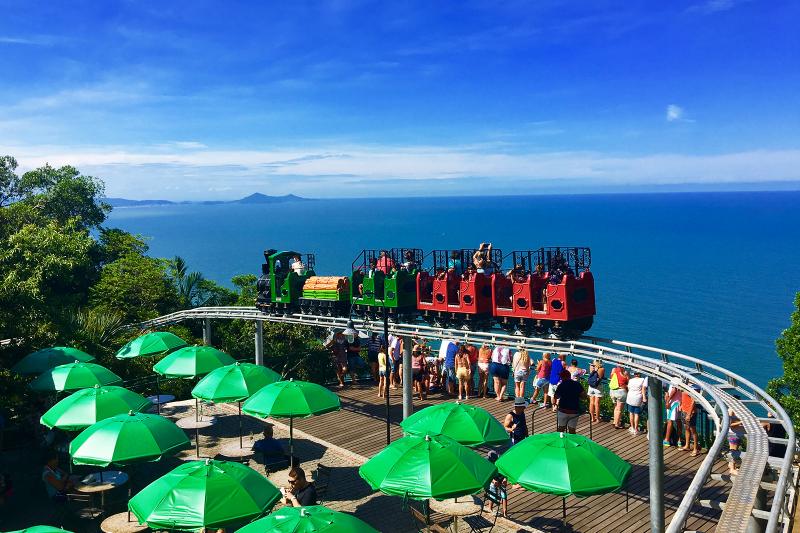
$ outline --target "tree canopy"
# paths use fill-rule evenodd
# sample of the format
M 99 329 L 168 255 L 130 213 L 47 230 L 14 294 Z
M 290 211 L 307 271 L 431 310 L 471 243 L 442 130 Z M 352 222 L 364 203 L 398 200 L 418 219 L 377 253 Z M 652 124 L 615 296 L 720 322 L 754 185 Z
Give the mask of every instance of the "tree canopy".
M 783 375 L 770 381 L 768 388 L 768 392 L 779 401 L 790 416 L 795 425 L 800 424 L 800 291 L 794 296 L 795 311 L 791 314 L 791 324 L 776 341 L 777 352 L 783 363 Z
M 9 369 L 25 355 L 40 348 L 56 345 L 76 346 L 95 356 L 99 362 L 126 379 L 152 376 L 153 359 L 119 361 L 113 357 L 118 348 L 141 332 L 129 326 L 175 310 L 207 305 L 254 305 L 256 277 L 249 274 L 234 277 L 231 290 L 191 270 L 181 257 L 166 259 L 150 257 L 144 237 L 104 225 L 111 207 L 104 202 L 104 185 L 100 179 L 82 174 L 72 166 L 54 167 L 47 165 L 19 175 L 17 161 L 9 155 L 0 159 L 0 339 L 13 339 L 10 345 L 0 347 L 0 408 L 13 411 L 31 403 L 25 378 L 12 374 Z M 312 329 L 297 326 L 275 327 L 265 329 L 265 341 L 270 364 L 297 377 L 323 379 L 326 373 L 311 358 L 324 355 Z M 224 321 L 215 328 L 213 343 L 237 358 L 253 358 L 253 324 L 242 321 Z M 201 343 L 202 325 L 198 322 L 169 328 L 190 343 Z M 176 382 L 170 384 L 180 394 L 191 382 Z

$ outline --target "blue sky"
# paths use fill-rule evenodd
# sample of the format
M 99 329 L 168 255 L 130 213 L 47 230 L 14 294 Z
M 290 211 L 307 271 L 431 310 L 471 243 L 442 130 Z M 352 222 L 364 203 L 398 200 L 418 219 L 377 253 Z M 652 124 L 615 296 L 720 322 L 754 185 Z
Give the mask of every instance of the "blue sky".
M 42 2 L 0 2 L 0 153 L 15 155 L 24 170 L 45 163 L 72 164 L 105 180 L 109 196 L 180 199 L 233 198 L 254 192 L 331 196 L 565 192 L 707 187 L 787 188 L 800 180 L 800 2 L 742 0 L 598 1 L 374 2 L 341 0 L 330 2 Z

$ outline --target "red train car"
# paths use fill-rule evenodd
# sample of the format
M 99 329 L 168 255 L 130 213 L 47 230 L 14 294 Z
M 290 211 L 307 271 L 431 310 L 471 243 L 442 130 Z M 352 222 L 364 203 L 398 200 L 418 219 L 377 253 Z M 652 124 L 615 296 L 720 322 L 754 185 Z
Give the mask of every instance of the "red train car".
M 561 337 L 577 337 L 590 328 L 596 311 L 595 306 L 594 280 L 590 271 L 591 257 L 590 249 L 585 247 L 550 247 L 529 251 L 515 251 L 507 256 L 512 258 L 511 269 L 504 275 L 494 275 L 492 281 L 492 312 L 501 327 L 516 333 L 541 335 L 551 332 Z
M 457 326 L 473 329 L 491 326 L 494 321 L 492 315 L 492 276 L 502 259 L 502 251 L 493 249 L 483 268 L 477 268 L 472 260 L 476 249 L 434 250 L 428 256 L 432 258 L 432 266 L 430 270 L 421 270 L 417 276 L 417 308 L 425 321 L 438 326 Z

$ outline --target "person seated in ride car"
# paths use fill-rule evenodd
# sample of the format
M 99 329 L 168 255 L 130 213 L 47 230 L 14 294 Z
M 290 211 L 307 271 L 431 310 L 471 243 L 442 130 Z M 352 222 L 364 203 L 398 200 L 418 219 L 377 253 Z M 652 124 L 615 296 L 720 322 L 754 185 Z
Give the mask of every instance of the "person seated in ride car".
M 462 262 L 460 258 L 460 253 L 457 249 L 450 252 L 450 258 L 447 265 L 447 272 L 454 274 L 459 276 L 463 274 L 463 267 Z
M 523 283 L 527 275 L 523 264 L 517 264 L 507 272 L 506 276 L 514 282 L 519 283 Z
M 415 260 L 414 254 L 412 250 L 406 250 L 404 254 L 404 261 L 402 264 L 402 269 L 410 273 L 414 272 L 417 268 L 417 264 Z
M 393 267 L 396 265 L 394 261 L 387 250 L 381 250 L 380 255 L 376 263 L 377 269 L 388 275 Z
M 370 279 L 374 278 L 377 270 L 377 261 L 374 257 L 369 260 L 368 267 L 364 277 Z M 358 285 L 359 294 L 363 297 L 363 282 Z
M 289 268 L 297 274 L 301 276 L 305 273 L 305 267 L 301 260 L 301 255 L 297 254 L 293 256 L 292 261 Z
M 494 269 L 491 260 L 491 254 L 492 244 L 481 243 L 479 248 L 473 255 L 473 264 L 477 271 L 477 273 L 488 275 L 492 274 Z

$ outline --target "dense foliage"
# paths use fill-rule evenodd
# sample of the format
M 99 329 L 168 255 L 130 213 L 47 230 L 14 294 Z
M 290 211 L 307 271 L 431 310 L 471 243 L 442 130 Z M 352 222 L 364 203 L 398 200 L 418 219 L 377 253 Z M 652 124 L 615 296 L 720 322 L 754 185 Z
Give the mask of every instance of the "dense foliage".
M 779 401 L 789 415 L 796 427 L 800 422 L 800 291 L 795 295 L 795 310 L 791 316 L 791 323 L 776 342 L 777 352 L 783 363 L 783 375 L 770 381 L 768 388 L 768 392 Z
M 23 356 L 39 348 L 57 345 L 75 346 L 95 356 L 101 364 L 145 390 L 152 378 L 153 359 L 115 360 L 114 354 L 120 346 L 140 333 L 135 324 L 171 311 L 205 305 L 252 305 L 255 299 L 255 276 L 244 275 L 233 278 L 233 290 L 204 278 L 200 272 L 191 272 L 182 257 L 164 259 L 147 256 L 148 247 L 142 237 L 104 225 L 111 207 L 103 202 L 104 183 L 69 166 L 54 168 L 48 165 L 19 175 L 14 157 L 0 157 L 0 338 L 13 340 L 0 348 L 0 410 L 13 417 L 33 400 L 26 386 L 30 378 L 19 377 L 8 370 Z M 264 330 L 266 362 L 277 371 L 304 379 L 325 380 L 328 365 L 312 364 L 324 355 L 317 333 L 309 328 L 268 324 Z M 240 321 L 218 321 L 214 326 L 212 343 L 238 359 L 252 359 L 254 351 L 254 324 Z M 201 323 L 189 323 L 169 329 L 191 343 L 201 343 Z M 185 395 L 193 382 L 173 382 L 165 386 Z

